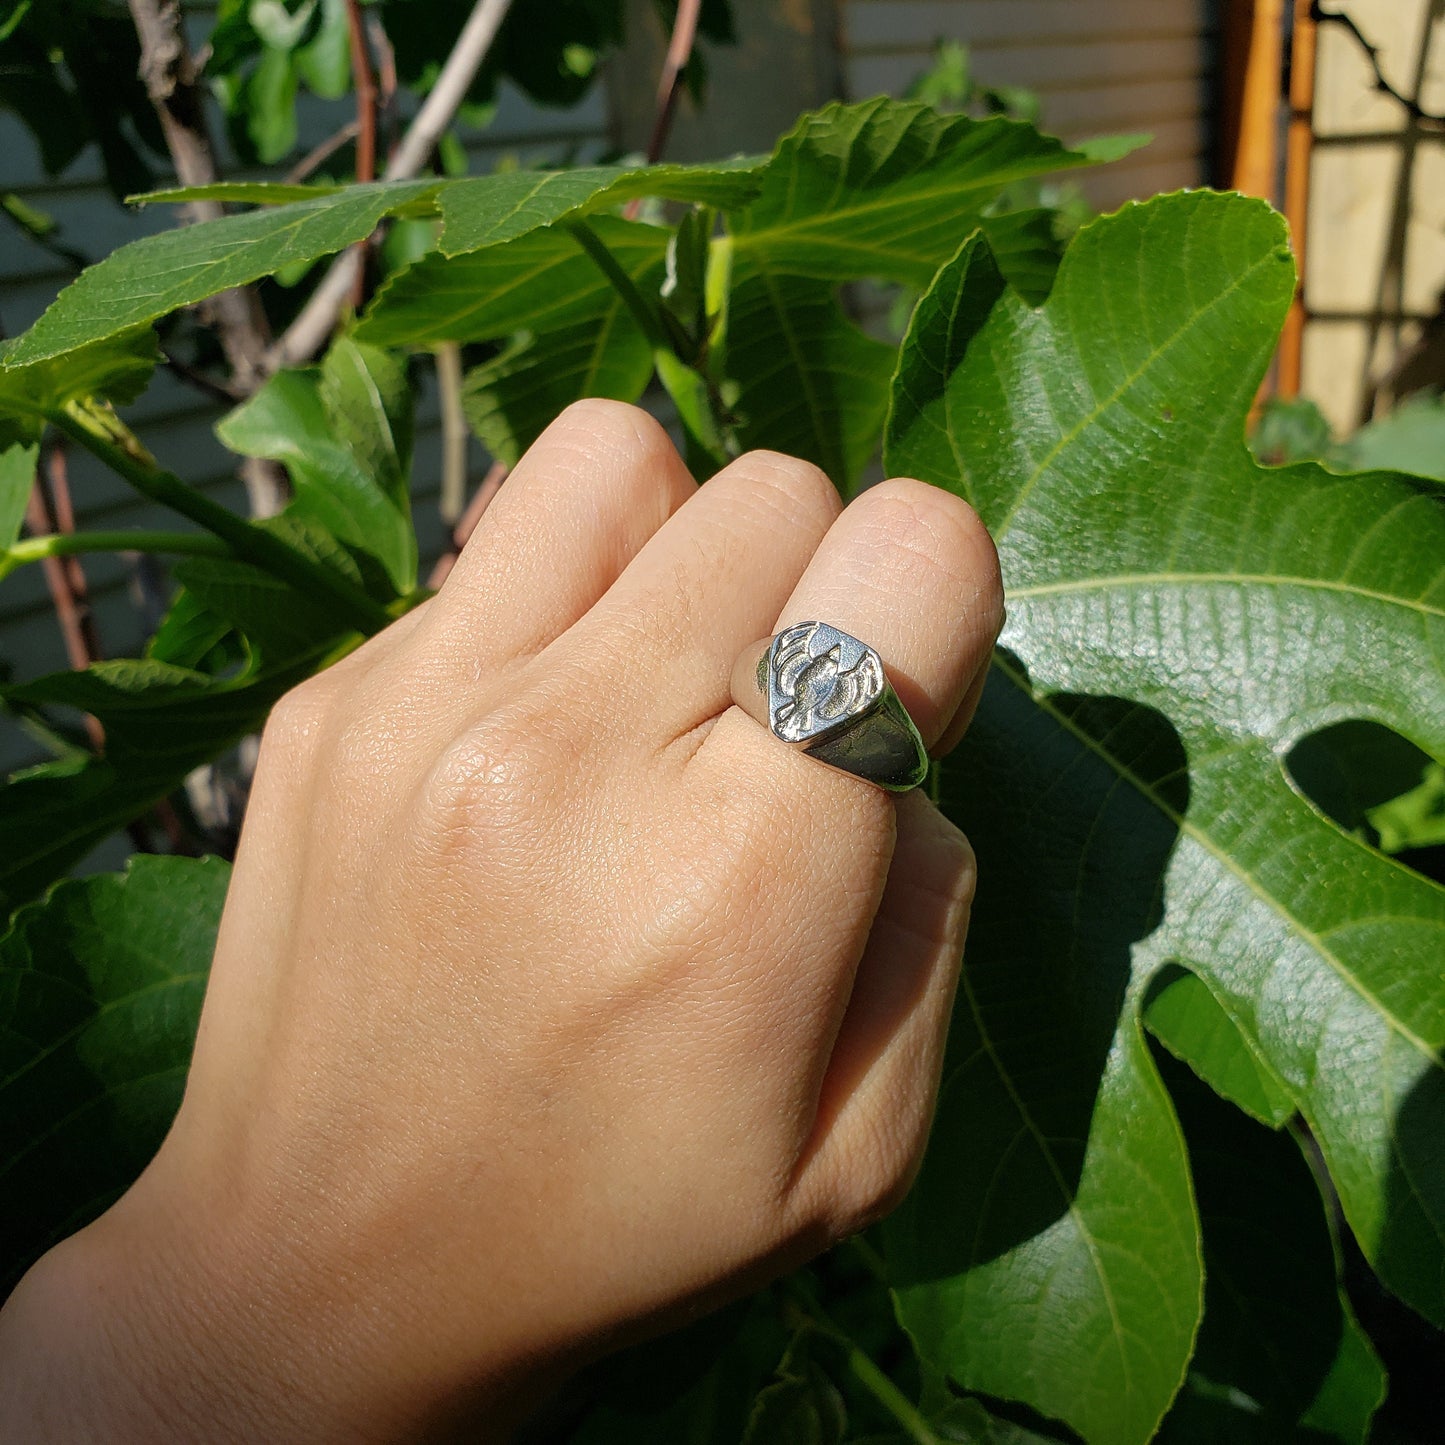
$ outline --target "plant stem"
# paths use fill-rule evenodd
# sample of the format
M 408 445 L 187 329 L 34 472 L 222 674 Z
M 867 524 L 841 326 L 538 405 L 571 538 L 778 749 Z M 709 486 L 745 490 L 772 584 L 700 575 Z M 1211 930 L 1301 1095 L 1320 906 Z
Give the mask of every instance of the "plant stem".
M 683 76 L 692 54 L 701 8 L 701 0 L 679 0 L 674 26 L 659 81 L 654 126 L 647 152 L 648 164 L 656 164 L 663 154 L 674 116 Z
M 818 1302 L 793 1280 L 783 1280 L 783 1286 L 794 1305 L 805 1315 L 809 1325 L 830 1339 L 842 1349 L 849 1372 L 898 1423 L 907 1437 L 918 1445 L 945 1445 L 916 1406 L 887 1375 L 826 1313 Z
M 47 558 L 73 556 L 96 552 L 137 552 L 179 555 L 230 556 L 233 551 L 227 543 L 210 534 L 178 533 L 149 530 L 118 530 L 75 533 L 51 533 L 16 541 L 0 558 L 0 579 L 19 566 L 41 561 Z
M 886 1287 L 890 1285 L 884 1258 L 863 1234 L 855 1234 L 846 1241 L 846 1246 L 853 1250 L 873 1278 Z
M 205 109 L 207 93 L 185 34 L 180 0 L 127 0 L 141 46 L 140 76 L 157 115 L 181 186 L 202 186 L 221 179 Z M 269 327 L 256 289 L 246 286 L 221 292 L 201 305 L 199 314 L 213 325 L 236 386 L 245 396 L 256 390 L 265 376 L 264 361 L 270 341 Z M 240 467 L 253 515 L 264 516 L 278 512 L 289 496 L 285 475 L 277 463 L 248 457 Z M 192 220 L 210 220 L 224 215 L 224 207 L 216 201 L 197 201 L 188 207 Z
M 376 149 L 378 93 L 359 0 L 346 0 L 352 73 L 357 110 L 356 180 L 361 183 L 372 182 L 376 176 Z M 352 309 L 359 311 L 365 302 L 368 241 L 362 240 L 353 249 L 358 257 L 351 298 Z
M 454 342 L 439 342 L 434 351 L 443 429 L 442 477 L 439 510 L 443 521 L 451 528 L 460 520 L 466 505 L 467 463 L 469 435 L 462 403 L 463 376 L 460 344 Z
M 942 1440 L 913 1403 L 865 1352 L 850 1341 L 845 1346 L 849 1368 L 853 1375 L 898 1422 L 905 1434 L 919 1445 L 943 1445 Z
M 572 219 L 561 223 L 601 271 L 625 303 L 654 349 L 672 349 L 657 317 L 630 277 L 584 219 Z
M 142 495 L 192 520 L 227 544 L 234 557 L 251 563 L 308 595 L 329 602 L 345 624 L 371 636 L 391 621 L 387 611 L 353 583 L 286 544 L 283 540 L 227 510 L 158 465 L 115 416 L 73 403 L 62 410 L 46 413 L 49 421 L 115 471 Z
M 392 181 L 412 178 L 420 172 L 455 113 L 485 59 L 513 0 L 478 0 L 428 96 L 384 170 L 383 180 Z M 266 354 L 266 370 L 273 371 L 287 365 L 304 364 L 322 347 L 334 328 L 342 308 L 354 287 L 360 264 L 355 248 L 338 257 L 302 311 Z

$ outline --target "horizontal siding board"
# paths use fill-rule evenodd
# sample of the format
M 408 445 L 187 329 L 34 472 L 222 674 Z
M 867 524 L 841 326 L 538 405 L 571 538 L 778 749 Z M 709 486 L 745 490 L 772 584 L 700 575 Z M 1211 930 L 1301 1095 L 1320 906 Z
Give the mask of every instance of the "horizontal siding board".
M 1210 27 L 1207 0 L 856 0 L 846 7 L 847 44 L 856 55 L 872 49 L 927 48 L 940 38 L 954 38 L 978 46 L 1008 42 L 1024 44 L 1071 39 L 1093 41 L 1141 36 L 1198 36 Z
M 468 148 L 480 146 L 499 151 L 555 136 L 559 145 L 578 137 L 587 138 L 604 136 L 608 122 L 601 87 L 594 87 L 577 107 L 563 109 L 541 105 L 506 81 L 500 86 L 495 117 L 486 129 L 458 126 L 459 137 Z M 58 183 L 105 187 L 98 146 L 89 146 L 59 178 L 46 174 L 28 131 L 12 113 L 0 112 L 0 155 L 4 155 L 5 187 L 26 194 Z M 352 117 L 351 100 L 330 101 L 304 94 L 298 102 L 298 155 L 322 141 Z M 213 131 L 225 174 L 233 178 L 247 178 L 271 173 L 238 166 L 219 117 L 213 111 Z M 164 169 L 162 161 L 156 160 L 157 169 Z
M 972 51 L 973 74 L 983 83 L 1021 85 L 1046 95 L 1054 90 L 1200 76 L 1205 65 L 1204 46 L 1199 37 L 1184 36 L 1173 38 L 1029 45 L 976 47 Z M 855 56 L 849 67 L 852 94 L 857 98 L 883 93 L 901 94 L 928 65 L 927 52 Z
M 1205 78 L 1201 75 L 1172 80 L 1150 81 L 1129 85 L 1090 86 L 1051 91 L 1044 100 L 1044 120 L 1050 126 L 1070 135 L 1096 134 L 1108 130 L 1150 131 L 1162 124 L 1189 119 L 1207 128 L 1207 96 Z
M 1088 188 L 1090 200 L 1101 210 L 1113 210 L 1128 200 L 1200 186 L 1204 159 L 1201 155 L 1153 161 L 1146 159 L 1134 164 L 1123 162 L 1103 169 L 1091 175 Z

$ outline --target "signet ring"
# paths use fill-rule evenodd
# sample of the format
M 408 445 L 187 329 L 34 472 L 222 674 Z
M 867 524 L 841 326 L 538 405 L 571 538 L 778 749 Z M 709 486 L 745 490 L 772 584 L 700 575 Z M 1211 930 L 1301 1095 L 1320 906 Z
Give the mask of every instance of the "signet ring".
M 744 649 L 734 667 L 731 683 L 733 701 L 779 740 L 824 764 L 859 777 L 893 793 L 910 790 L 925 781 L 930 763 L 922 737 L 888 680 L 879 654 L 870 645 L 822 621 L 797 623 Z

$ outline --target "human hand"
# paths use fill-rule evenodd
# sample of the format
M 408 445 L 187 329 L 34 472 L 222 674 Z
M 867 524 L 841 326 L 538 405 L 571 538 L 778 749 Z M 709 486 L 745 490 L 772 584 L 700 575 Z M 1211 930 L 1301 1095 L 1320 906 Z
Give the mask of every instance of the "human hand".
M 698 490 L 660 428 L 639 410 L 594 401 L 571 408 L 522 459 L 435 599 L 284 699 L 268 724 L 183 1106 L 160 1154 L 119 1204 L 36 1266 L 0 1319 L 0 1351 L 38 1427 L 24 1439 L 396 1440 L 478 1421 L 498 1437 L 546 1381 L 639 1329 L 656 1329 L 792 1267 L 886 1211 L 907 1189 L 928 1130 L 974 877 L 968 844 L 920 792 L 894 797 L 784 747 L 729 702 L 729 673 L 741 648 L 793 621 L 820 617 L 876 646 L 927 742 L 944 752 L 967 724 L 1002 616 L 996 555 L 965 504 L 920 482 L 885 482 L 845 509 L 816 468 L 771 454 L 748 454 Z

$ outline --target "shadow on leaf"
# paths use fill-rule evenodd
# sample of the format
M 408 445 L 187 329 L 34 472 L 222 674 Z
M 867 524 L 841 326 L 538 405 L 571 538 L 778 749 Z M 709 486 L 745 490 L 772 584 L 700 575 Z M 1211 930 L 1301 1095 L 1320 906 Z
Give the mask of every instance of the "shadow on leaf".
M 907 1207 L 918 1224 L 912 1249 L 891 1252 L 900 1284 L 953 1275 L 989 1262 L 1049 1228 L 1073 1206 L 1093 1122 L 1095 1104 L 1130 979 L 1132 946 L 1156 928 L 1161 916 L 1162 880 L 1176 836 L 1174 825 L 1098 755 L 1079 745 L 1082 734 L 1130 762 L 1135 775 L 1147 777 L 1181 816 L 1187 805 L 1187 764 L 1179 737 L 1159 712 L 1112 698 L 1055 695 L 1050 705 L 1078 731 L 1067 731 L 994 672 L 968 739 L 947 770 L 943 803 L 948 814 L 968 833 L 980 860 L 979 883 L 937 1123 L 924 1171 Z

